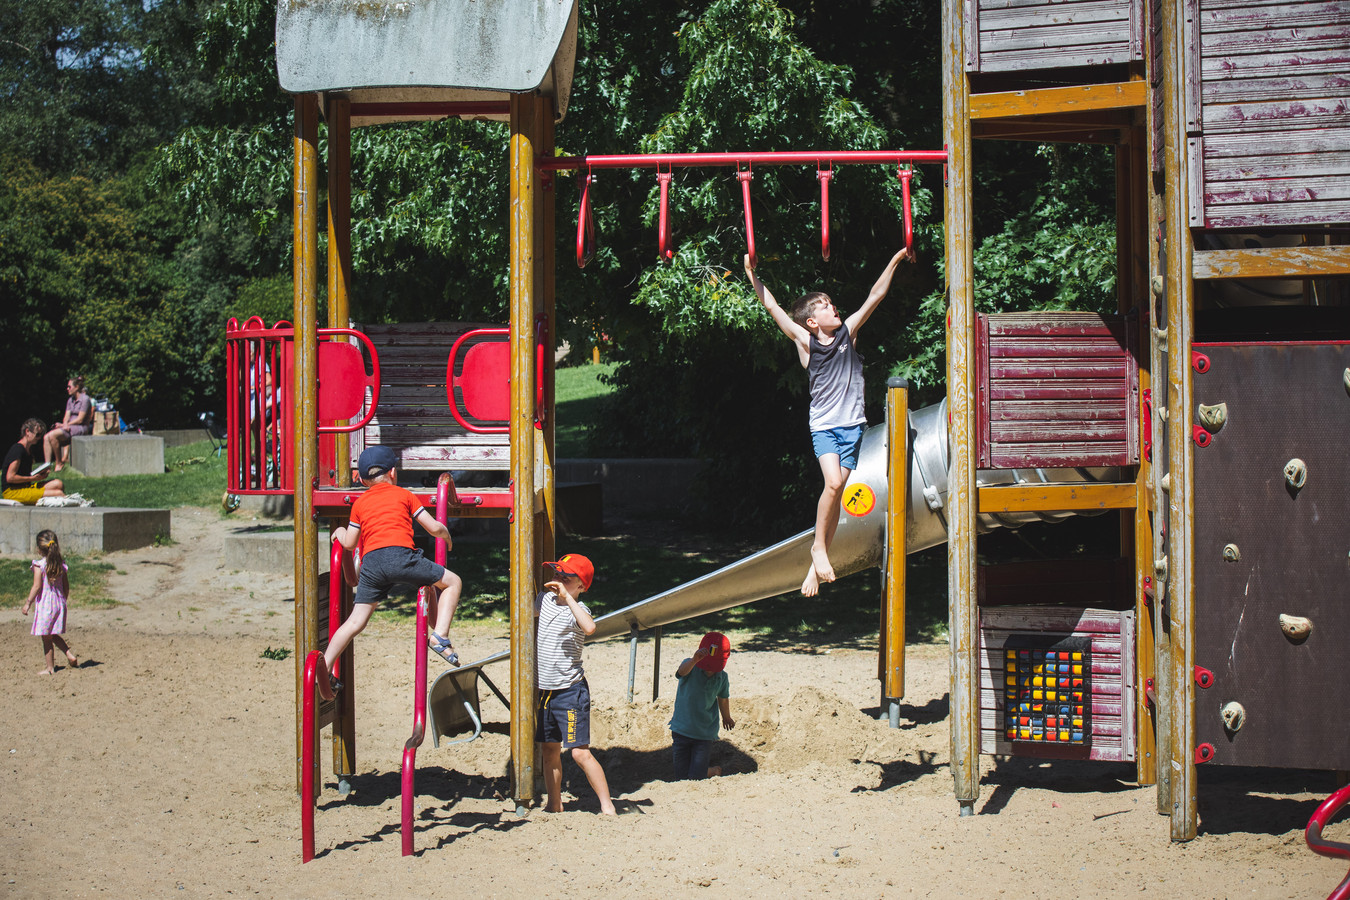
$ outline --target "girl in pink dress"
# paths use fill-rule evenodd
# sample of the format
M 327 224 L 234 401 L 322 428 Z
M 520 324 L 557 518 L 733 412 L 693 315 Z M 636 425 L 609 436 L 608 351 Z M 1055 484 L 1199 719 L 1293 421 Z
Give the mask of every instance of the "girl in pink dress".
M 62 637 L 64 631 L 68 596 L 67 566 L 63 560 L 56 534 L 50 530 L 43 530 L 37 535 L 36 544 L 42 558 L 33 561 L 34 581 L 21 613 L 26 616 L 36 603 L 32 634 L 42 637 L 45 667 L 39 674 L 48 675 L 54 674 L 54 651 L 57 647 L 64 653 L 71 668 L 79 668 L 80 661 Z

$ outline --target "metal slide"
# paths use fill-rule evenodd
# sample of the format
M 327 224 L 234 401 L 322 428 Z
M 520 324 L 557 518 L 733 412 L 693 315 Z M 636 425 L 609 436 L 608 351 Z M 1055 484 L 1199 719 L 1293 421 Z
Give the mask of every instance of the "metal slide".
M 598 618 L 592 641 L 630 634 L 633 627 L 644 630 L 798 590 L 809 566 L 813 530 L 807 530 L 741 560 L 672 589 Z M 947 532 L 945 511 L 948 482 L 947 412 L 946 401 L 908 413 L 912 448 L 907 526 L 907 548 L 912 553 L 946 542 Z M 829 555 L 838 578 L 881 564 L 884 555 L 887 494 L 888 429 L 884 424 L 871 427 L 864 434 L 858 468 L 851 475 L 844 491 L 847 499 L 853 484 L 862 483 L 870 488 L 876 500 L 863 516 L 843 512 Z M 1076 483 L 1111 480 L 1117 471 L 1109 468 L 1071 468 L 1063 469 L 1020 469 L 977 472 L 979 485 L 1055 483 Z M 1001 527 L 1016 528 L 1035 521 L 1059 521 L 1082 512 L 1038 513 L 979 515 L 981 534 Z

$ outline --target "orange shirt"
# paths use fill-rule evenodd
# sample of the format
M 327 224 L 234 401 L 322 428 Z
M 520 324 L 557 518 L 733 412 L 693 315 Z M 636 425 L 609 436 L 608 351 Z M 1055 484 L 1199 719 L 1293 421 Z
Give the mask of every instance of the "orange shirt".
M 350 518 L 351 524 L 359 528 L 358 548 L 363 555 L 384 547 L 397 546 L 410 548 L 414 546 L 412 520 L 423 507 L 411 491 L 387 482 L 381 482 L 367 489 L 353 504 Z

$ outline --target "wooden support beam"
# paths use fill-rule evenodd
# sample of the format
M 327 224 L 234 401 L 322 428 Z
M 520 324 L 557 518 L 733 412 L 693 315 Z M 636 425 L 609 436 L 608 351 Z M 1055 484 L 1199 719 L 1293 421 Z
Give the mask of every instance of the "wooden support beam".
M 1135 483 L 1083 483 L 1054 485 L 1042 484 L 1026 484 L 982 486 L 978 490 L 978 510 L 980 514 L 1040 511 L 1073 511 L 1119 509 L 1131 509 L 1137 506 L 1137 489 Z
M 969 100 L 969 114 L 971 119 L 984 119 L 1014 116 L 1028 116 L 1146 106 L 1147 100 L 1147 84 L 1141 80 L 1109 84 L 1062 87 L 970 95 Z
M 1197 280 L 1233 278 L 1309 278 L 1350 275 L 1350 246 L 1307 246 L 1307 247 L 1196 251 L 1193 255 L 1192 277 Z
M 879 648 L 879 676 L 881 683 L 881 705 L 884 714 L 894 708 L 894 701 L 904 697 L 906 628 L 907 525 L 910 494 L 910 433 L 908 411 L 909 383 L 904 378 L 890 378 L 887 387 L 888 467 L 887 521 L 885 556 L 885 589 L 882 603 Z M 896 728 L 895 713 L 890 712 L 891 725 Z
M 310 486 L 318 471 L 317 446 L 317 332 L 318 126 L 318 95 L 310 93 L 295 97 L 293 193 L 293 320 L 295 329 L 293 367 L 294 479 L 294 588 L 295 673 L 296 757 L 297 790 L 302 785 L 302 737 L 306 725 L 303 708 L 304 676 L 307 655 L 318 648 L 317 619 L 318 585 L 318 563 L 314 550 L 317 537 L 316 523 L 311 515 Z

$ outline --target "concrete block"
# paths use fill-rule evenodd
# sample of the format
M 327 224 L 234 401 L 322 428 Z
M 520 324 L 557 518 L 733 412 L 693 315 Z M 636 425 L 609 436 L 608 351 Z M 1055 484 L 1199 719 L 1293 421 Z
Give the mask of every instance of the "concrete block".
M 227 570 L 240 570 L 277 573 L 291 575 L 294 571 L 294 531 L 267 531 L 251 529 L 238 529 L 226 535 L 224 542 L 224 562 Z M 315 550 L 316 554 L 320 547 L 327 547 L 330 541 L 327 531 L 320 531 L 317 536 Z M 327 552 L 319 556 L 319 572 L 328 572 Z
M 208 440 L 209 436 L 205 428 L 199 426 L 195 428 L 181 429 L 158 429 L 153 431 L 143 432 L 144 436 L 153 436 L 163 439 L 165 448 L 177 447 Z
M 115 475 L 144 474 L 164 474 L 164 439 L 148 435 L 128 434 L 101 436 L 75 436 L 71 443 L 71 464 L 80 472 L 89 477 L 103 477 Z
M 166 509 L 146 509 L 87 507 L 0 507 L 0 554 L 25 555 L 35 552 L 35 536 L 45 528 L 57 533 L 63 552 L 83 554 L 95 551 L 110 552 L 137 548 L 152 545 L 157 536 L 171 537 L 171 512 Z

